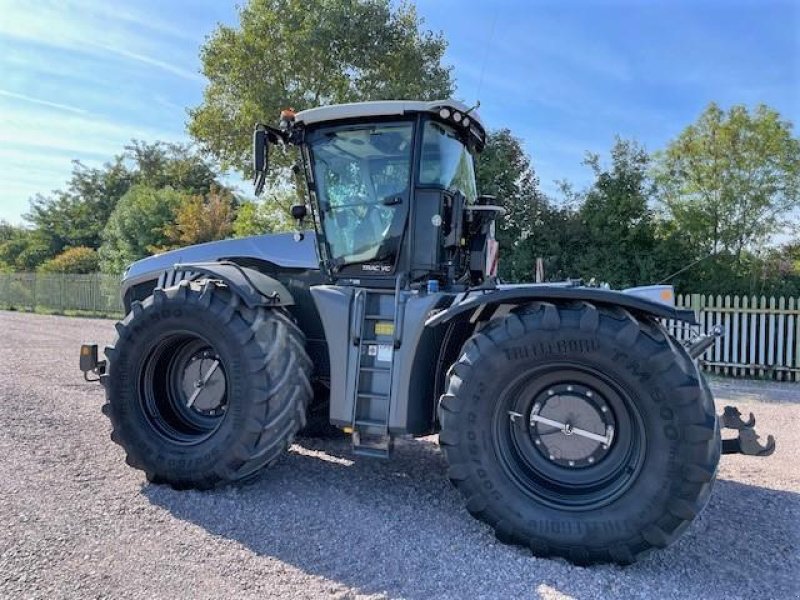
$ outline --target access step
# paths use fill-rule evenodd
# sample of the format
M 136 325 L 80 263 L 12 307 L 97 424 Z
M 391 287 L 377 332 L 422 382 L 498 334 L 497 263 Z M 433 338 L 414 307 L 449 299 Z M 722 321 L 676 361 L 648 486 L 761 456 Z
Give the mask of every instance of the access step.
M 373 458 L 381 458 L 386 459 L 390 458 L 391 453 L 393 446 L 393 438 L 389 435 L 376 435 L 363 432 L 355 429 L 352 434 L 352 448 L 355 455 Z

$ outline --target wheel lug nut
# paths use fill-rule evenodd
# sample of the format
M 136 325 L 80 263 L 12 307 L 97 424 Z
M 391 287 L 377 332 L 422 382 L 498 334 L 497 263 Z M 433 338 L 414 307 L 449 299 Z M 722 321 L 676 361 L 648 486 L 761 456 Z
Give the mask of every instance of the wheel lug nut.
M 575 461 L 571 460 L 570 460 L 568 464 L 572 467 L 575 466 Z
M 555 458 L 554 455 L 550 454 L 552 455 L 549 455 L 549 459 L 552 461 L 556 459 Z
M 586 394 L 586 396 L 591 398 L 592 396 L 593 398 L 593 393 L 591 391 L 587 391 Z

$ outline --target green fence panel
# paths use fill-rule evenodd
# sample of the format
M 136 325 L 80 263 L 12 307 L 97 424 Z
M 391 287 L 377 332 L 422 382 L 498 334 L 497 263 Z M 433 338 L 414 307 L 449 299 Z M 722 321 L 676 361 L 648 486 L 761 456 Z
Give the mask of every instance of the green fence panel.
M 114 275 L 100 274 L 88 274 L 82 275 L 64 274 L 13 273 L 0 275 L 0 308 L 10 308 L 18 310 L 39 310 L 59 312 L 78 311 L 82 313 L 120 315 L 124 311 L 120 296 L 120 278 Z

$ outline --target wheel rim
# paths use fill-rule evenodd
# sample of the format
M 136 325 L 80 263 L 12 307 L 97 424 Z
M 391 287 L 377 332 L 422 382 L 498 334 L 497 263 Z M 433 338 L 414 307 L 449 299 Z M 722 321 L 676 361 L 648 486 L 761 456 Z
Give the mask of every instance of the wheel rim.
M 556 364 L 537 368 L 522 375 L 507 385 L 501 394 L 494 417 L 494 445 L 500 464 L 521 490 L 538 502 L 562 509 L 587 510 L 609 504 L 630 488 L 638 474 L 644 459 L 645 431 L 642 419 L 631 396 L 607 376 L 591 368 L 572 364 Z
M 210 343 L 202 337 L 188 333 L 173 333 L 158 341 L 144 359 L 139 382 L 139 401 L 144 414 L 152 428 L 163 438 L 173 443 L 188 445 L 197 444 L 209 438 L 220 426 L 225 416 L 228 404 L 228 383 L 225 366 L 220 356 Z

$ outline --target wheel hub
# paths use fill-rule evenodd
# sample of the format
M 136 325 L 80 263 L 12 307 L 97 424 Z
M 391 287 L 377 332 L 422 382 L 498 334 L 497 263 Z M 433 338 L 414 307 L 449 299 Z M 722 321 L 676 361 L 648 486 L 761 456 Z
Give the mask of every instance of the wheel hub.
M 186 405 L 205 415 L 213 416 L 219 414 L 225 407 L 224 403 L 226 387 L 224 374 L 219 367 L 219 359 L 211 350 L 203 350 L 193 355 L 189 360 L 184 370 L 182 381 L 182 389 L 186 399 Z
M 550 387 L 535 398 L 529 417 L 529 433 L 538 452 L 553 464 L 572 469 L 585 468 L 595 465 L 605 457 L 612 445 L 616 425 L 613 414 L 603 397 L 596 391 L 584 385 L 574 384 L 562 384 Z

